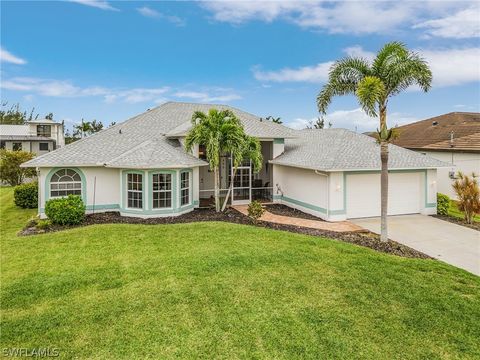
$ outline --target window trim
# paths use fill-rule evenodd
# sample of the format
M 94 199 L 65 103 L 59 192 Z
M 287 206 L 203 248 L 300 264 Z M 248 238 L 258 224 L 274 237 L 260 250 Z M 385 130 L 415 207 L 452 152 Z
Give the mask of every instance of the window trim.
M 124 191 L 124 208 L 131 211 L 143 211 L 146 207 L 145 200 L 146 202 L 145 193 L 145 173 L 141 171 L 126 171 L 124 175 L 125 175 L 124 188 L 123 193 Z M 140 208 L 133 208 L 128 206 L 128 192 L 129 194 L 128 185 L 128 175 L 130 174 L 134 174 L 141 175 L 142 177 L 142 192 L 141 190 L 142 198 L 142 207 Z
M 178 191 L 177 193 L 178 186 L 177 181 L 178 175 L 177 177 L 178 172 L 176 170 L 164 169 L 156 169 L 148 171 L 148 211 L 153 214 L 172 213 L 176 212 L 178 201 Z M 171 174 L 172 180 L 172 202 L 170 208 L 153 208 L 153 174 Z
M 51 200 L 50 191 L 50 187 L 51 179 L 53 176 L 57 171 L 67 169 L 72 170 L 76 172 L 80 175 L 82 187 L 81 190 L 81 197 L 85 205 L 87 205 L 87 192 L 86 179 L 84 174 L 79 168 L 73 167 L 55 167 L 50 170 L 45 179 L 45 189 L 44 187 L 45 204 L 50 198 Z M 53 197 L 56 198 L 60 198 L 58 197 Z
M 192 199 L 192 179 L 193 181 L 192 171 L 189 169 L 184 169 L 179 172 L 179 196 L 178 194 L 179 200 L 180 208 L 191 206 L 193 202 Z M 182 205 L 182 191 L 186 189 L 188 189 L 188 203 Z M 185 174 L 184 173 L 188 174 L 188 187 L 183 189 L 182 184 L 182 174 Z
M 52 137 L 52 125 L 42 124 L 38 124 L 36 129 L 37 135 L 37 136 L 48 137 Z M 49 132 L 47 136 L 47 134 L 45 134 L 45 131 L 41 132 L 40 133 L 39 128 L 45 129 L 47 127 L 49 128 Z
M 151 177 L 151 210 L 156 211 L 166 210 L 170 210 L 174 209 L 174 205 L 175 201 L 174 200 L 175 196 L 174 192 L 175 186 L 174 182 L 175 180 L 175 176 L 171 172 L 165 171 L 160 171 L 158 172 L 152 172 Z M 153 190 L 153 182 L 154 184 L 153 177 L 156 175 L 170 175 L 171 190 Z M 154 205 L 154 199 L 153 195 L 155 191 L 159 193 L 163 192 L 165 193 L 170 192 L 171 196 L 171 203 L 170 207 L 161 207 L 155 208 Z

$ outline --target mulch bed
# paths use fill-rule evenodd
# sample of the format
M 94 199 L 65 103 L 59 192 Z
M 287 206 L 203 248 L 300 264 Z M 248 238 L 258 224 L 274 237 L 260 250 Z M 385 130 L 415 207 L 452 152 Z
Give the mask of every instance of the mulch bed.
M 320 218 L 310 214 L 302 212 L 302 211 L 280 204 L 268 204 L 264 205 L 264 207 L 267 211 L 273 214 L 277 215 L 293 217 L 305 219 L 309 220 L 324 221 L 324 220 Z
M 231 208 L 227 208 L 224 212 L 217 213 L 212 209 L 198 209 L 182 215 L 174 217 L 150 218 L 147 219 L 121 216 L 119 212 L 108 212 L 86 215 L 85 221 L 80 226 L 85 226 L 97 224 L 113 224 L 117 223 L 128 224 L 144 224 L 149 225 L 183 223 L 214 221 L 221 221 L 239 224 L 252 225 L 271 229 L 287 231 L 302 234 L 330 238 L 370 248 L 380 252 L 392 254 L 403 257 L 410 258 L 432 259 L 429 256 L 406 246 L 391 240 L 384 242 L 380 241 L 379 235 L 366 231 L 341 233 L 314 229 L 290 225 L 276 224 L 268 222 L 260 221 L 254 224 L 250 218 Z M 39 230 L 35 227 L 37 221 L 33 220 L 18 234 L 23 236 L 58 231 L 77 227 L 79 226 L 62 226 L 50 225 L 47 229 Z M 275 205 L 267 205 L 268 211 L 283 215 L 301 217 L 308 219 L 320 220 L 319 218 L 304 213 L 297 210 L 291 209 L 284 205 Z
M 468 224 L 463 220 L 455 217 L 444 215 L 432 215 L 433 217 L 446 221 L 463 226 L 469 228 L 479 231 L 480 231 L 480 222 L 475 222 L 472 224 Z

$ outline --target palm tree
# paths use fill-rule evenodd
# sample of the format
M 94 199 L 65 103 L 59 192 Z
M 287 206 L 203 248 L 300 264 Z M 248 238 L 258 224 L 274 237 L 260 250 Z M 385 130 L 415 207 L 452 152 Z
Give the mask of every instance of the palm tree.
M 220 211 L 219 189 L 220 181 L 219 167 L 221 154 L 229 154 L 232 156 L 234 171 L 238 167 L 243 160 L 245 155 L 255 155 L 248 152 L 253 149 L 259 149 L 259 142 L 258 147 L 252 146 L 253 142 L 258 140 L 248 137 L 245 133 L 242 125 L 238 118 L 229 110 L 220 111 L 212 108 L 208 112 L 208 114 L 198 111 L 193 114 L 192 119 L 193 127 L 189 132 L 186 138 L 185 147 L 187 151 L 191 151 L 194 145 L 204 145 L 206 149 L 206 155 L 211 169 L 214 173 L 214 177 L 215 207 L 217 212 Z
M 91 122 L 85 121 L 82 117 L 82 120 L 80 124 L 76 125 L 74 125 L 74 136 L 79 135 L 80 135 L 81 138 L 85 138 L 83 137 L 90 132 L 91 132 L 92 128 Z
M 402 42 L 390 42 L 383 46 L 371 63 L 364 58 L 347 57 L 335 62 L 330 69 L 328 82 L 324 85 L 317 98 L 318 111 L 324 115 L 333 97 L 352 94 L 356 95 L 362 109 L 370 116 L 374 117 L 379 116 L 379 129 L 377 129 L 377 139 L 380 145 L 381 171 L 381 241 L 388 241 L 387 220 L 388 198 L 388 144 L 393 138 L 395 133 L 387 127 L 387 105 L 390 98 L 398 94 L 412 85 L 418 85 L 425 93 L 431 88 L 432 74 L 426 61 L 416 53 L 409 50 Z

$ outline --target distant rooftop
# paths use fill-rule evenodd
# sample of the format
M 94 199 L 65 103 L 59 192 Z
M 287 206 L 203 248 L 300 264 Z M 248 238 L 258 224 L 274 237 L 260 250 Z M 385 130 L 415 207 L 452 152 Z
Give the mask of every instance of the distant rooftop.
M 480 113 L 474 112 L 452 112 L 399 127 L 398 126 L 399 136 L 394 142 L 395 145 L 411 149 L 417 149 L 445 151 L 459 151 L 480 152 Z

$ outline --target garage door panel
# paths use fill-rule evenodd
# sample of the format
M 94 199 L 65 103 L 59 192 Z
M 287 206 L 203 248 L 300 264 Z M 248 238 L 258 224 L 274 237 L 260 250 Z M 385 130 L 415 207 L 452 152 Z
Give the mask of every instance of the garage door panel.
M 375 217 L 380 215 L 381 204 L 380 185 L 380 174 L 349 174 L 346 178 L 346 196 L 347 218 Z M 389 174 L 389 197 L 388 214 L 393 215 L 419 213 L 421 208 L 421 177 L 419 172 L 412 173 L 393 173 Z

